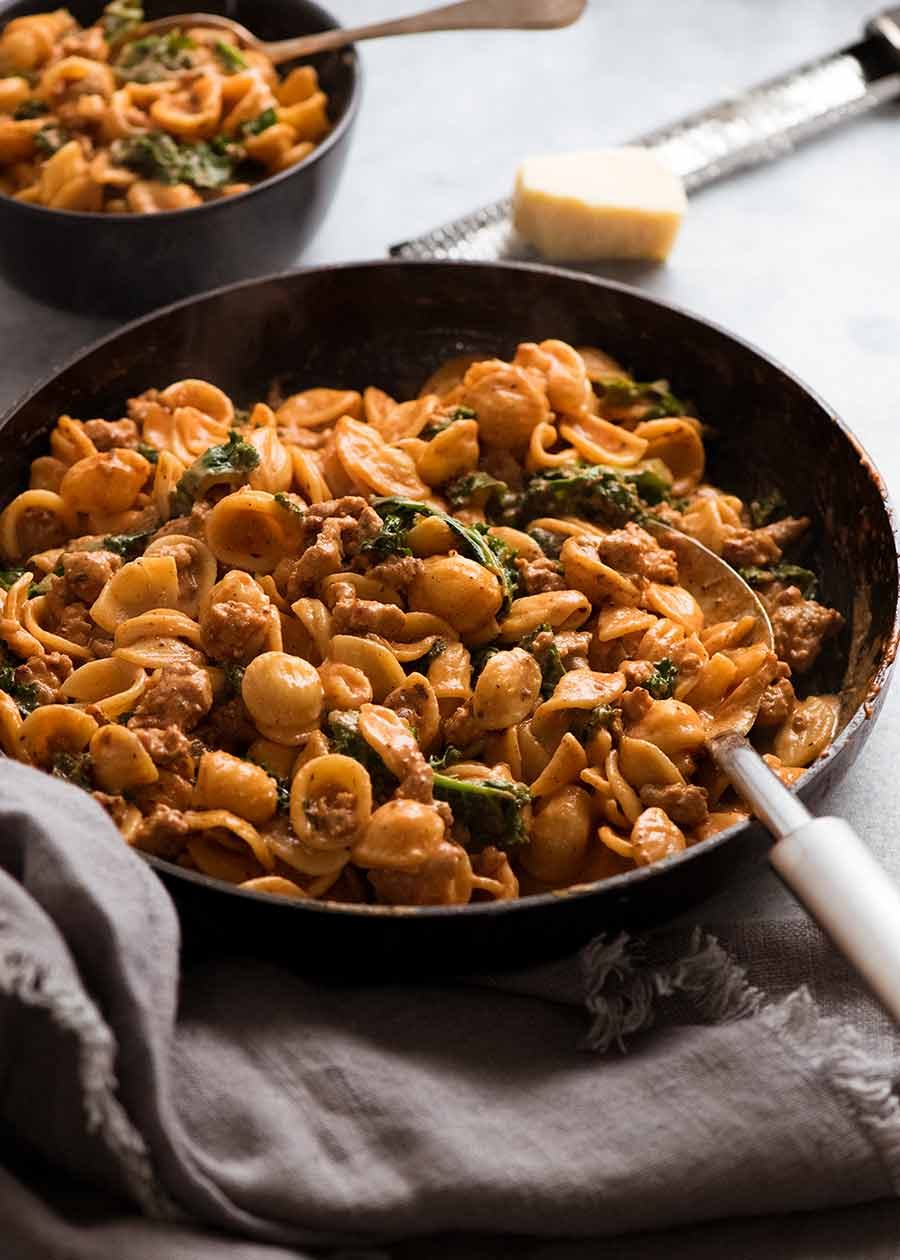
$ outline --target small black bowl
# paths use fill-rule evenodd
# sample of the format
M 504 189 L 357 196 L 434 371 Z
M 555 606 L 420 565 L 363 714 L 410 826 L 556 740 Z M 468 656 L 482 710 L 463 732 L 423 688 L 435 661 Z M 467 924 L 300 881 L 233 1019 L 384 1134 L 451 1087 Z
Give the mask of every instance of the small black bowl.
M 136 315 L 191 294 L 281 268 L 294 263 L 317 230 L 334 195 L 346 155 L 360 96 L 361 70 L 353 48 L 303 59 L 316 67 L 322 88 L 328 95 L 332 130 L 305 160 L 238 195 L 190 209 L 142 215 L 58 211 L 0 196 L 0 270 L 13 285 L 30 295 L 54 305 L 93 315 Z M 206 0 L 196 7 L 179 0 L 148 0 L 147 20 L 198 8 L 237 20 L 264 39 L 285 38 L 335 28 L 337 19 L 311 0 Z M 0 0 L 0 29 L 15 17 L 58 8 L 57 0 Z M 75 0 L 67 7 L 84 26 L 97 19 L 104 0 Z

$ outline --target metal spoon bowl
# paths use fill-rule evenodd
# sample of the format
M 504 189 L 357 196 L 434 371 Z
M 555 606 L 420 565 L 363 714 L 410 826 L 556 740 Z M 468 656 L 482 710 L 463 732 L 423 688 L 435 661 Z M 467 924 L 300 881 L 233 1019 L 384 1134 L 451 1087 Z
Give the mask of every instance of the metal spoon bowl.
M 132 41 L 171 30 L 204 27 L 229 32 L 244 48 L 264 54 L 275 65 L 374 38 L 439 31 L 477 29 L 555 29 L 573 24 L 583 13 L 587 0 L 462 0 L 464 1 L 401 18 L 270 42 L 261 40 L 241 24 L 223 16 L 205 13 L 188 13 L 157 19 L 123 32 L 110 43 L 113 52 Z
M 739 719 L 726 730 L 714 728 L 706 744 L 711 757 L 777 841 L 768 855 L 775 871 L 861 976 L 892 1018 L 900 1024 L 900 890 L 849 825 L 836 817 L 813 817 L 800 800 L 784 786 L 745 737 L 756 713 L 749 713 L 747 723 Z M 692 537 L 652 521 L 645 526 L 677 556 L 681 583 L 694 595 L 710 622 L 753 615 L 757 622 L 754 641 L 774 645 L 771 623 L 757 595 L 732 567 Z

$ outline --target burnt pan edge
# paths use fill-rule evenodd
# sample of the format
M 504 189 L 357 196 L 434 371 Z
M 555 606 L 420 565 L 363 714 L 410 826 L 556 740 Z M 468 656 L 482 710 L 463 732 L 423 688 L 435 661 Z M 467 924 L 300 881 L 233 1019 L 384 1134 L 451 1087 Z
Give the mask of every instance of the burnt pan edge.
M 866 477 L 876 491 L 893 544 L 893 580 L 897 578 L 898 537 L 894 514 L 882 479 L 865 450 L 830 407 L 775 360 L 713 322 L 647 296 L 628 286 L 554 268 L 530 264 L 451 263 L 407 263 L 400 260 L 302 269 L 235 284 L 172 305 L 147 315 L 104 337 L 56 368 L 0 418 L 0 432 L 47 388 L 83 361 L 150 325 L 162 325 L 169 316 L 229 295 L 272 286 L 274 293 L 307 280 L 357 272 L 363 285 L 367 278 L 406 271 L 422 277 L 421 291 L 427 291 L 429 277 L 453 271 L 461 278 L 502 274 L 546 277 L 548 285 L 571 284 L 620 297 L 661 317 L 687 321 L 727 342 L 729 350 L 775 374 L 810 401 L 851 446 Z M 395 922 L 402 920 L 437 923 L 461 918 L 468 922 L 506 920 L 566 903 L 570 905 L 599 898 L 611 906 L 625 902 L 648 882 L 661 885 L 677 872 L 684 875 L 697 865 L 710 864 L 726 848 L 735 850 L 733 861 L 742 867 L 747 856 L 759 857 L 770 841 L 761 827 L 755 823 L 738 825 L 668 861 L 606 880 L 512 902 L 459 907 L 355 907 L 316 903 L 291 903 L 225 886 L 210 878 L 149 856 L 147 860 L 171 885 L 220 895 L 226 892 L 272 916 L 279 905 L 283 926 L 291 922 L 283 916 L 292 911 L 314 916 L 320 921 Z M 846 773 L 862 746 L 884 701 L 900 636 L 900 617 L 895 586 L 890 624 L 862 698 L 832 746 L 806 775 L 799 794 L 806 801 L 817 801 Z M 679 909 L 669 906 L 665 918 Z M 53 421 L 47 416 L 43 428 Z

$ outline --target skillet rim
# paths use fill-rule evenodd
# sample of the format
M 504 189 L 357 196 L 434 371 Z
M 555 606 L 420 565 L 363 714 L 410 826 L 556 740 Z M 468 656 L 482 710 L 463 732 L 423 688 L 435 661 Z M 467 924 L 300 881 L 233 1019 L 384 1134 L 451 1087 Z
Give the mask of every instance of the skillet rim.
M 677 304 L 648 295 L 634 286 L 566 268 L 531 262 L 447 260 L 415 261 L 388 258 L 337 262 L 294 268 L 227 284 L 155 309 L 99 337 L 52 369 L 0 414 L 0 447 L 5 427 L 12 417 L 59 377 L 90 356 L 145 325 L 195 305 L 254 286 L 290 281 L 297 276 L 390 268 L 424 273 L 449 268 L 523 272 L 574 281 L 600 291 L 613 291 L 709 328 L 741 351 L 762 361 L 808 396 L 849 443 L 879 496 L 892 537 L 898 584 L 891 631 L 882 648 L 864 698 L 832 744 L 809 769 L 800 786 L 789 789 L 801 798 L 851 741 L 864 722 L 875 720 L 891 681 L 900 638 L 900 523 L 884 480 L 867 450 L 834 409 L 816 392 L 778 360 L 716 322 Z M 684 866 L 754 830 L 766 834 L 754 819 L 731 826 L 709 839 L 661 861 L 609 878 L 516 899 L 455 906 L 397 906 L 338 903 L 284 898 L 235 886 L 134 849 L 136 854 L 157 872 L 211 891 L 278 907 L 284 913 L 303 912 L 364 919 L 409 918 L 429 921 L 526 913 L 529 908 L 548 907 L 561 901 L 630 891 L 675 866 Z

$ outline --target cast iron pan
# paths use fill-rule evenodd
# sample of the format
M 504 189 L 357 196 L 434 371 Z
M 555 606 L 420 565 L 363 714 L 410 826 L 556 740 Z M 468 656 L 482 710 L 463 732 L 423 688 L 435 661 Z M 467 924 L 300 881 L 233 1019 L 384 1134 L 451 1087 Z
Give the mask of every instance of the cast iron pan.
M 0 422 L 0 501 L 25 484 L 29 459 L 45 450 L 48 431 L 63 410 L 81 418 L 120 416 L 127 396 L 189 376 L 211 379 L 243 406 L 263 396 L 271 379 L 282 376 L 287 387 L 378 385 L 402 398 L 411 396 L 442 359 L 461 353 L 508 356 L 519 341 L 553 338 L 603 347 L 642 379 L 669 377 L 676 392 L 695 401 L 699 415 L 718 430 L 709 447 L 711 480 L 748 498 L 778 488 L 795 514 L 810 514 L 816 525 L 806 562 L 821 574 L 822 598 L 842 611 L 848 623 L 808 687 L 842 691 L 845 726 L 834 744 L 803 779 L 799 795 L 814 805 L 848 772 L 871 730 L 885 695 L 898 634 L 897 539 L 883 484 L 868 458 L 834 413 L 784 369 L 723 330 L 623 286 L 536 266 L 381 262 L 314 269 L 233 286 L 155 314 L 98 343 L 29 395 Z M 180 907 L 188 939 L 209 948 L 253 948 L 312 971 L 342 973 L 491 969 L 560 954 L 601 932 L 659 924 L 735 880 L 767 848 L 767 836 L 758 824 L 743 824 L 665 862 L 575 890 L 517 901 L 456 908 L 351 907 L 282 901 L 240 891 L 150 857 Z

